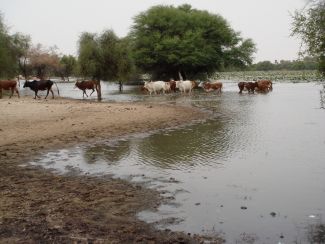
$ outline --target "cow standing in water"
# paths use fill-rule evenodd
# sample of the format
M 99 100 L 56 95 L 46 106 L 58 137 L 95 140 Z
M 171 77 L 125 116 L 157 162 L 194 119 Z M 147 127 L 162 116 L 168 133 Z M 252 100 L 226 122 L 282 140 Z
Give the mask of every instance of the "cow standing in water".
M 239 82 L 238 85 L 240 92 L 239 90 L 240 95 L 245 88 L 248 92 L 249 93 L 254 93 L 255 89 L 256 87 L 257 89 L 257 82 Z
M 266 93 L 273 90 L 272 81 L 270 80 L 258 80 L 257 83 L 257 91 Z
M 179 89 L 181 93 L 186 93 L 191 94 L 192 90 L 195 85 L 196 84 L 192 82 L 194 81 L 187 80 L 183 81 L 184 80 L 178 80 L 180 81 L 176 81 L 176 88 L 178 88 Z
M 17 88 L 17 81 L 15 80 L 0 80 L 0 98 L 2 98 L 2 90 L 11 90 L 11 94 L 9 98 L 11 98 L 13 96 L 14 92 L 16 92 L 18 96 L 18 98 L 20 97 L 19 92 Z
M 174 92 L 176 92 L 176 81 L 172 79 L 169 81 L 170 86 L 170 90 Z
M 98 85 L 96 81 L 90 80 L 87 80 L 83 81 L 78 81 L 75 83 L 75 87 L 77 87 L 81 90 L 83 91 L 83 99 L 85 94 L 87 98 L 88 96 L 86 92 L 86 89 L 92 90 L 92 91 L 89 96 L 91 96 L 94 91 L 96 90 L 97 94 L 98 92 Z
M 153 94 L 151 93 L 157 94 L 162 91 L 164 94 L 166 90 L 166 89 L 171 89 L 169 84 L 169 88 L 168 87 L 168 85 L 163 81 L 145 81 L 144 84 L 144 88 L 148 90 L 150 95 Z
M 222 82 L 215 81 L 213 82 L 201 82 L 198 86 L 198 87 L 202 87 L 206 92 L 215 91 L 218 93 L 221 93 L 222 92 L 222 88 L 223 86 Z
M 34 98 L 35 100 L 37 96 L 39 98 L 41 97 L 37 94 L 39 90 L 47 90 L 47 94 L 45 98 L 46 99 L 50 91 L 51 91 L 52 95 L 52 99 L 54 99 L 54 94 L 52 88 L 53 84 L 55 84 L 57 88 L 58 92 L 58 96 L 59 94 L 59 90 L 56 83 L 50 80 L 33 80 L 32 82 L 26 81 L 25 82 L 23 87 L 25 88 L 28 87 L 35 92 L 35 96 Z

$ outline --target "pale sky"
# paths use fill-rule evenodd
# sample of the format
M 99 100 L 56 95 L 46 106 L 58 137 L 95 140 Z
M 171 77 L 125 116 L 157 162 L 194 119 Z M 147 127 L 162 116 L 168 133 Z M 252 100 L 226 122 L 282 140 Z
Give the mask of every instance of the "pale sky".
M 6 25 L 10 27 L 10 33 L 19 32 L 30 35 L 34 44 L 39 43 L 48 47 L 56 45 L 62 54 L 77 55 L 77 42 L 82 32 L 100 33 L 107 29 L 111 29 L 120 37 L 126 36 L 133 23 L 133 17 L 153 6 L 160 4 L 177 6 L 186 3 L 199 10 L 206 10 L 214 14 L 219 14 L 227 20 L 235 31 L 240 31 L 243 38 L 252 38 L 258 49 L 254 56 L 254 62 L 268 60 L 273 62 L 277 59 L 293 60 L 297 58 L 300 45 L 300 39 L 290 37 L 292 19 L 290 14 L 304 6 L 306 0 L 182 0 L 120 0 L 116 1 L 104 0 L 0 0 L 0 8 Z

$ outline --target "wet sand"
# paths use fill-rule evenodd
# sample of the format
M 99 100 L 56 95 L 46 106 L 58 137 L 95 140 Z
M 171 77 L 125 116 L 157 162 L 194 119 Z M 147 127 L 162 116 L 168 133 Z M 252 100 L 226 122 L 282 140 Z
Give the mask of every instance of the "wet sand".
M 90 143 L 97 140 L 106 139 L 137 132 L 141 132 L 183 124 L 196 119 L 201 119 L 208 115 L 196 109 L 171 105 L 158 105 L 138 103 L 102 103 L 86 101 L 63 99 L 35 100 L 29 97 L 13 98 L 4 97 L 0 102 L 0 194 L 0 242 L 29 243 L 42 242 L 49 243 L 70 243 L 74 242 L 87 243 L 194 243 L 201 242 L 203 237 L 189 235 L 185 233 L 176 233 L 169 230 L 157 230 L 148 224 L 138 220 L 135 216 L 140 210 L 157 208 L 162 199 L 159 193 L 135 184 L 108 177 L 97 177 L 74 175 L 65 176 L 57 175 L 43 169 L 30 166 L 25 164 L 35 156 L 50 150 L 67 147 L 81 143 Z

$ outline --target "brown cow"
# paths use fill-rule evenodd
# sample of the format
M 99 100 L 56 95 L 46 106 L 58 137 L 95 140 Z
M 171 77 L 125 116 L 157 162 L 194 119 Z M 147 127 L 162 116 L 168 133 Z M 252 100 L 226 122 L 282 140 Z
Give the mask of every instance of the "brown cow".
M 75 87 L 77 87 L 81 90 L 83 91 L 83 99 L 85 94 L 88 98 L 87 92 L 86 94 L 86 89 L 88 89 L 92 90 L 92 91 L 89 96 L 91 96 L 94 91 L 96 90 L 97 94 L 98 92 L 98 85 L 96 81 L 90 80 L 86 80 L 82 81 L 78 81 L 75 83 Z
M 170 86 L 170 90 L 176 92 L 176 81 L 172 79 L 169 81 Z
M 194 89 L 198 88 L 198 85 L 196 81 L 191 81 L 192 83 L 192 89 Z
M 140 89 L 141 92 L 144 93 L 148 93 L 149 92 L 147 88 L 143 86 L 141 86 Z
M 257 83 L 257 91 L 266 93 L 267 92 L 272 91 L 273 89 L 272 85 L 272 81 L 270 80 L 258 80 Z
M 11 90 L 11 94 L 9 98 L 13 97 L 14 91 L 18 94 L 18 98 L 20 97 L 19 90 L 18 92 L 17 85 L 17 81 L 15 80 L 1 80 L 0 83 L 0 98 L 2 98 L 2 90 Z
M 203 88 L 206 92 L 214 91 L 214 90 L 218 92 L 219 93 L 223 92 L 222 91 L 222 86 L 223 86 L 222 82 L 215 81 L 213 82 L 201 82 L 198 86 Z
M 238 85 L 240 91 L 239 92 L 239 93 L 243 93 L 242 92 L 245 88 L 248 92 L 249 93 L 254 93 L 254 91 L 257 86 L 257 82 L 239 82 Z

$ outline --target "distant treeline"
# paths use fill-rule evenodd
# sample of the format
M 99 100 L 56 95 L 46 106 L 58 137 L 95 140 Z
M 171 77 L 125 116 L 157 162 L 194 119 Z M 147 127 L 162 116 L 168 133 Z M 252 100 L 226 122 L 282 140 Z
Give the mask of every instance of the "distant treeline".
M 318 68 L 318 62 L 317 58 L 310 57 L 306 57 L 300 60 L 283 60 L 277 61 L 276 59 L 274 63 L 273 63 L 269 61 L 262 61 L 255 64 L 252 64 L 249 68 L 248 66 L 248 70 L 255 71 L 262 71 L 283 70 L 317 70 Z

